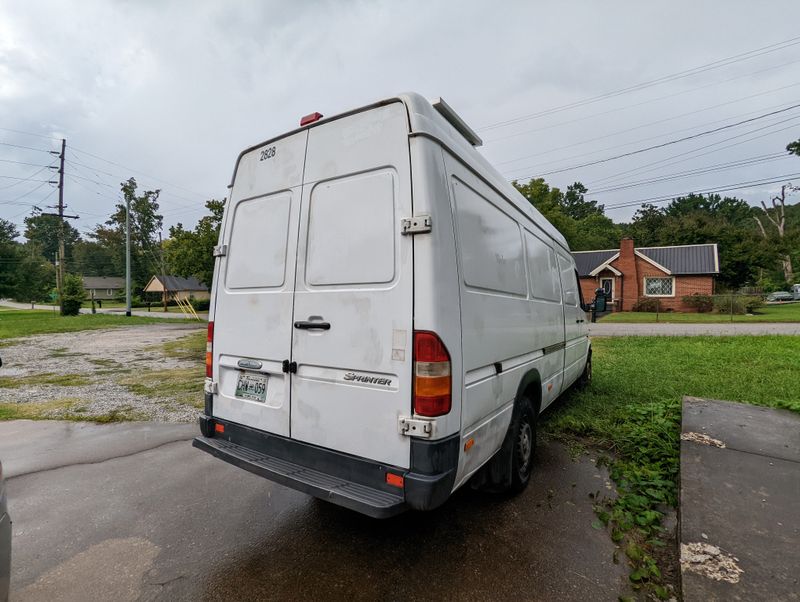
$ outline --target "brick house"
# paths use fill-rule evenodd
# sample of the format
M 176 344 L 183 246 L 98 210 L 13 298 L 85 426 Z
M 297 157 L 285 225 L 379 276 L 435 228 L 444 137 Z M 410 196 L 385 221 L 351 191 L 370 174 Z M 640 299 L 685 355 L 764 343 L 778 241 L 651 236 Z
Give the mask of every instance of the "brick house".
M 580 278 L 582 294 L 587 301 L 594 298 L 594 291 L 598 288 L 604 288 L 611 297 L 614 309 L 618 311 L 630 311 L 640 298 L 659 298 L 661 310 L 694 311 L 682 302 L 682 297 L 696 293 L 710 295 L 714 293 L 714 278 L 719 272 L 717 244 L 686 245 L 663 247 L 635 247 L 632 238 L 622 238 L 619 249 L 577 252 L 573 253 Z

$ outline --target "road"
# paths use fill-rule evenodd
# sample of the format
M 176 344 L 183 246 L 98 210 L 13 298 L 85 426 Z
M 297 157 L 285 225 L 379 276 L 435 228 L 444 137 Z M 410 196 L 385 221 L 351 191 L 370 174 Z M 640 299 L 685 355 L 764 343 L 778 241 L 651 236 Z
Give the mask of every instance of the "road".
M 800 323 L 714 323 L 692 324 L 664 323 L 621 323 L 599 322 L 589 324 L 589 335 L 594 336 L 698 336 L 705 335 L 722 336 L 745 335 L 800 335 Z
M 46 600 L 193 600 L 324 599 L 371 600 L 430 599 L 453 600 L 613 600 L 629 594 L 626 564 L 613 562 L 615 547 L 606 531 L 593 528 L 592 493 L 611 494 L 606 473 L 586 454 L 573 461 L 565 448 L 552 442 L 540 446 L 532 484 L 524 494 L 509 500 L 463 489 L 438 510 L 430 513 L 408 513 L 386 521 L 374 520 L 271 483 L 215 459 L 189 446 L 195 426 L 148 423 L 101 425 L 79 423 L 17 421 L 0 423 L 0 453 L 8 480 L 10 507 L 14 521 L 12 599 L 20 602 Z
M 160 311 L 154 312 L 138 309 L 133 309 L 130 314 L 134 316 L 173 319 L 188 319 L 193 317 L 191 315 L 179 312 L 164 312 Z M 19 303 L 3 299 L 0 302 L 0 306 L 18 309 L 28 309 L 48 310 L 53 311 L 55 306 L 34 304 L 32 307 L 30 303 Z M 97 308 L 96 313 L 119 315 L 125 315 L 125 310 L 118 307 L 112 308 Z M 90 308 L 80 308 L 80 314 L 91 314 L 92 312 Z M 207 313 L 200 313 L 199 316 L 203 319 L 207 319 Z

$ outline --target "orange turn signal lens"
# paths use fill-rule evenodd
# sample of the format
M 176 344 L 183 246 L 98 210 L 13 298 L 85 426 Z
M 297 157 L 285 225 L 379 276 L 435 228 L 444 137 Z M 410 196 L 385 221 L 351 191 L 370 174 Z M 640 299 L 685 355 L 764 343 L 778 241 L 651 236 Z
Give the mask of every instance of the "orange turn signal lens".
M 225 429 L 224 425 L 219 423 L 216 423 L 214 427 L 215 432 L 220 433 L 224 433 Z
M 386 472 L 386 484 L 393 486 L 400 488 L 404 487 L 404 476 Z

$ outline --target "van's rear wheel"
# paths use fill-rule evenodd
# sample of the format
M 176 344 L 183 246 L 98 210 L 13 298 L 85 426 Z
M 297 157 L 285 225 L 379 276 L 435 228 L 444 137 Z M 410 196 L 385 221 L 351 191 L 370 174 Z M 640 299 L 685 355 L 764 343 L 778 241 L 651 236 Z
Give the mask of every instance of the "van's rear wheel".
M 587 356 L 586 364 L 583 372 L 579 378 L 578 383 L 578 387 L 582 389 L 587 387 L 591 384 L 592 378 L 592 357 L 591 352 Z
M 535 420 L 530 408 L 530 404 L 525 402 L 512 423 L 513 443 L 511 458 L 511 481 L 509 489 L 510 493 L 520 493 L 526 488 L 530 480 L 532 470 L 536 444 Z

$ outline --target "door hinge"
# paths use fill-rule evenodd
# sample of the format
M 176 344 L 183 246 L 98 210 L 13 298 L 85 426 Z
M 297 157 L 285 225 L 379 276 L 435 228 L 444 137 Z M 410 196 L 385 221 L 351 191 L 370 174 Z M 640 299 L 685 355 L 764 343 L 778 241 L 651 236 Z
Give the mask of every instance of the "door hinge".
M 436 432 L 436 421 L 431 419 L 421 419 L 401 416 L 398 421 L 398 433 L 407 436 L 425 438 L 432 438 Z
M 432 228 L 432 219 L 430 215 L 421 215 L 409 218 L 403 218 L 401 221 L 401 233 L 405 235 L 408 234 L 418 234 L 431 232 Z
M 293 374 L 297 372 L 297 363 L 293 361 L 291 362 L 287 359 L 288 360 L 283 360 L 282 365 L 282 371 L 285 373 L 291 373 Z
M 227 245 L 220 245 L 218 246 L 214 246 L 213 249 L 213 255 L 214 257 L 218 257 L 225 256 L 227 253 Z

